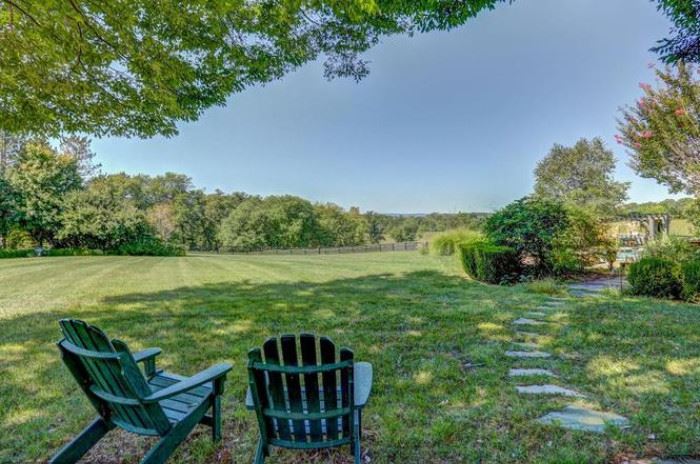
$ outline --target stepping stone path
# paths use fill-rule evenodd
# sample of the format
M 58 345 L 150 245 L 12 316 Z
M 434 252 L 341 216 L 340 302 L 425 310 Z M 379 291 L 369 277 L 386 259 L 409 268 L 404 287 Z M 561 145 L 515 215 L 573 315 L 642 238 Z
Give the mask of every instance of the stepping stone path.
M 551 357 L 551 354 L 546 352 L 532 351 L 506 351 L 506 356 L 516 358 L 547 358 Z
M 628 419 L 611 412 L 602 412 L 573 405 L 569 405 L 560 411 L 551 412 L 536 420 L 542 424 L 555 424 L 568 429 L 600 433 L 604 432 L 608 423 L 622 428 L 628 426 Z M 538 311 L 527 312 L 525 317 L 520 317 L 512 322 L 516 327 L 525 326 L 541 326 L 549 324 L 544 320 L 553 311 L 562 309 L 567 300 L 563 298 L 551 298 L 537 308 Z M 585 396 L 575 390 L 552 384 L 541 384 L 539 385 L 519 385 L 515 387 L 518 393 L 526 395 L 557 395 L 569 397 L 585 398 Z M 544 359 L 551 358 L 552 354 L 542 351 L 538 351 L 539 345 L 531 342 L 513 342 L 513 345 L 519 347 L 523 351 L 506 351 L 506 356 L 518 359 Z M 570 291 L 573 296 L 585 296 L 594 295 L 606 288 L 613 287 L 612 279 L 569 285 Z M 557 377 L 551 370 L 543 368 L 513 368 L 509 370 L 508 376 L 514 378 L 537 376 Z M 516 330 L 516 335 L 522 339 L 536 339 L 543 334 Z M 616 280 L 617 288 L 619 288 L 619 280 Z M 659 464 L 666 461 L 658 461 Z
M 573 390 L 565 388 L 555 385 L 546 384 L 544 385 L 538 385 L 516 386 L 517 392 L 525 394 L 535 394 L 558 395 L 574 397 L 583 397 L 585 396 Z
M 536 376 L 541 375 L 539 376 L 544 376 L 557 377 L 554 373 L 547 369 L 533 368 L 515 368 L 510 370 L 508 375 L 511 377 L 519 377 Z
M 557 424 L 568 429 L 586 431 L 598 433 L 604 433 L 607 423 L 622 428 L 628 426 L 628 420 L 622 416 L 612 413 L 601 412 L 571 405 L 558 412 L 552 412 L 538 419 L 538 422 L 544 424 Z

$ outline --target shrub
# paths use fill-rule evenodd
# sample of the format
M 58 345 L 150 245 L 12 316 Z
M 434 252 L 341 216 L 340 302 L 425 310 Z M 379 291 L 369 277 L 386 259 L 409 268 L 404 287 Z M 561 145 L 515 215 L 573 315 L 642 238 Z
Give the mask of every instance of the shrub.
M 682 287 L 680 275 L 680 270 L 678 264 L 670 260 L 662 258 L 646 257 L 631 265 L 628 276 L 628 280 L 630 284 L 632 294 L 664 298 L 676 298 L 680 296 Z
M 496 245 L 484 240 L 479 240 L 460 244 L 459 249 L 461 261 L 464 269 L 468 275 L 476 280 L 496 284 L 511 283 L 517 280 L 521 270 L 517 252 L 513 249 L 508 247 Z
M 695 259 L 686 262 L 681 266 L 682 284 L 682 297 L 687 300 L 692 301 L 696 300 L 700 294 L 700 259 Z
M 34 247 L 36 243 L 29 234 L 29 233 L 21 229 L 15 228 L 9 232 L 5 238 L 5 244 L 7 248 L 12 249 L 20 250 L 25 249 L 30 249 Z
M 0 259 L 13 258 L 24 258 L 28 257 L 35 256 L 35 253 L 33 249 L 0 249 Z
M 111 254 L 137 256 L 184 256 L 186 253 L 184 247 L 164 242 L 155 238 L 124 244 L 111 251 Z
M 692 245 L 689 241 L 683 238 L 670 236 L 659 240 L 650 241 L 645 247 L 643 251 L 643 257 L 649 257 L 665 259 L 678 263 L 686 261 L 693 258 L 697 250 Z
M 535 274 L 539 276 L 550 274 L 553 270 L 552 250 L 555 237 L 569 226 L 569 220 L 567 212 L 563 204 L 559 202 L 529 197 L 525 197 L 506 206 L 489 217 L 485 224 L 485 231 L 488 238 L 495 244 L 513 248 L 518 254 L 522 263 L 531 263 Z
M 552 244 L 552 261 L 554 274 L 561 275 L 583 272 L 586 267 L 603 261 L 608 262 L 610 269 L 616 258 L 618 249 L 616 240 L 610 232 L 609 224 L 591 212 L 571 205 L 566 207 L 568 218 L 568 226 L 555 235 Z
M 449 256 L 454 254 L 457 250 L 458 244 L 473 241 L 482 238 L 482 234 L 476 231 L 467 229 L 458 229 L 444 232 L 435 235 L 430 242 L 430 249 L 433 254 L 444 256 Z

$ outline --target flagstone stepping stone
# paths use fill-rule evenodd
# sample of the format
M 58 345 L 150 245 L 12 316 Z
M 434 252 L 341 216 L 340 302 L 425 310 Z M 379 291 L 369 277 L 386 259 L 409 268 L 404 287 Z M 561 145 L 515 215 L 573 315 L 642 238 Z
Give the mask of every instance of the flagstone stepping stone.
M 562 411 L 551 412 L 536 420 L 543 424 L 557 424 L 568 429 L 586 431 L 597 433 L 603 433 L 607 424 L 614 425 L 623 428 L 628 426 L 628 419 L 622 416 L 613 413 L 597 411 L 581 407 L 571 405 L 566 407 Z
M 533 311 L 534 312 L 529 312 L 525 315 L 528 317 L 534 318 L 541 317 L 543 318 L 548 316 L 549 315 L 543 312 Z
M 547 358 L 551 357 L 551 353 L 536 351 L 506 351 L 506 356 L 516 358 Z
M 522 394 L 534 394 L 557 395 L 567 396 L 574 397 L 583 397 L 585 396 L 573 390 L 558 386 L 556 385 L 547 384 L 543 385 L 538 385 L 516 386 L 517 391 Z
M 539 375 L 544 376 L 557 377 L 554 373 L 547 369 L 533 368 L 514 368 L 509 370 L 509 377 L 516 377 L 537 376 Z
M 513 324 L 520 325 L 542 325 L 547 324 L 544 322 L 535 320 L 527 318 L 519 318 L 515 320 L 514 319 Z

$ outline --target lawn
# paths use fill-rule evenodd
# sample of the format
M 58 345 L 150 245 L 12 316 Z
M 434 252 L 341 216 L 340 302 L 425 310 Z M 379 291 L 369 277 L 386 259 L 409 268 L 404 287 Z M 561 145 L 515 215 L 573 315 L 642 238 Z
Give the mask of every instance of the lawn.
M 171 463 L 251 462 L 257 437 L 255 417 L 244 408 L 246 350 L 261 344 L 267 336 L 288 332 L 311 331 L 331 336 L 337 343 L 353 348 L 357 358 L 375 364 L 375 387 L 367 409 L 363 446 L 372 463 L 530 462 L 535 463 L 615 462 L 626 456 L 700 455 L 700 307 L 610 295 L 598 300 L 571 300 L 555 316 L 559 322 L 544 331 L 543 346 L 556 356 L 550 360 L 515 362 L 503 354 L 517 339 L 510 323 L 548 298 L 523 287 L 491 287 L 463 279 L 452 259 L 401 253 L 318 256 L 191 256 L 182 258 L 88 257 L 2 260 L 0 273 L 0 463 L 42 461 L 85 426 L 95 413 L 61 363 L 54 343 L 59 337 L 58 318 L 79 317 L 128 342 L 134 350 L 156 345 L 163 348 L 160 366 L 187 375 L 217 362 L 233 362 L 224 403 L 224 439 L 220 446 L 212 446 L 207 429 L 199 429 L 178 449 Z M 632 426 L 625 431 L 610 429 L 603 436 L 535 424 L 532 420 L 573 401 L 558 397 L 522 397 L 506 374 L 514 365 L 548 367 L 560 375 L 556 382 L 587 394 L 580 403 L 628 416 Z M 137 462 L 149 445 L 148 440 L 113 431 L 86 458 L 86 462 Z M 340 451 L 305 454 L 274 451 L 270 463 L 350 462 L 347 449 Z

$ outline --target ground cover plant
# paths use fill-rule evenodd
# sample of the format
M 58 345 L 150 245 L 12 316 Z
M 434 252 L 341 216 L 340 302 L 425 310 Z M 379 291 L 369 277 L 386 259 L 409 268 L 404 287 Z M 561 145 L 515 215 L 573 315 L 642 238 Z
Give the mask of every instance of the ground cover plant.
M 85 319 L 127 342 L 134 351 L 151 345 L 163 348 L 160 366 L 188 375 L 217 362 L 233 362 L 224 401 L 224 439 L 219 447 L 212 445 L 207 429 L 199 428 L 175 454 L 172 463 L 251 462 L 257 438 L 256 418 L 242 405 L 247 382 L 245 367 L 247 349 L 259 345 L 266 337 L 288 332 L 312 331 L 330 336 L 337 344 L 352 347 L 357 359 L 374 363 L 376 385 L 365 415 L 363 445 L 372 463 L 518 462 L 545 463 L 614 462 L 628 456 L 700 455 L 700 420 L 696 412 L 700 397 L 700 313 L 695 306 L 665 301 L 614 296 L 570 302 L 553 314 L 558 322 L 544 332 L 543 343 L 556 359 L 545 361 L 559 376 L 557 383 L 572 386 L 589 396 L 579 402 L 629 417 L 631 428 L 599 435 L 536 425 L 533 419 L 571 402 L 560 397 L 521 397 L 506 375 L 514 363 L 503 354 L 516 339 L 510 321 L 531 311 L 548 297 L 523 285 L 507 287 L 489 286 L 465 279 L 453 258 L 401 253 L 314 256 L 229 256 L 199 255 L 171 258 L 101 256 L 2 260 L 0 270 L 0 462 L 42 462 L 86 425 L 95 414 L 62 364 L 54 343 L 59 337 L 57 319 L 70 316 Z M 86 457 L 86 462 L 138 462 L 149 445 L 146 440 L 114 432 Z M 275 451 L 270 462 L 350 462 L 347 450 L 304 454 Z M 526 361 L 522 367 L 536 367 L 535 361 Z

